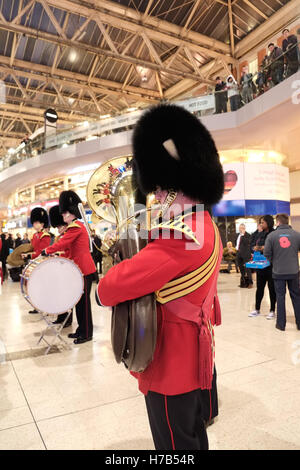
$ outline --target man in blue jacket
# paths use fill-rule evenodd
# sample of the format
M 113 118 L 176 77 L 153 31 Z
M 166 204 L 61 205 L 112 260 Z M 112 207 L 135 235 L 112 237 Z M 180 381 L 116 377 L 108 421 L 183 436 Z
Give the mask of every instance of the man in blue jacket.
M 285 331 L 286 321 L 286 310 L 285 305 L 286 283 L 288 286 L 293 306 L 297 328 L 300 331 L 300 299 L 299 276 L 299 268 L 298 253 L 300 250 L 300 233 L 296 231 L 288 224 L 289 218 L 287 214 L 278 214 L 276 217 L 277 230 L 272 233 L 267 237 L 264 252 L 265 257 L 271 262 L 273 266 L 272 275 L 274 280 L 277 302 L 277 317 L 276 328 L 282 331 Z

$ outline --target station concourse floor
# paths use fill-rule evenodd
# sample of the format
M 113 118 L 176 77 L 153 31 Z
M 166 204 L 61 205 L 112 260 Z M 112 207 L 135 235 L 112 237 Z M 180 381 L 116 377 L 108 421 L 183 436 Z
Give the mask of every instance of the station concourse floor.
M 94 299 L 95 283 L 91 296 L 93 309 L 94 329 L 94 340 L 76 347 L 69 338 L 70 350 L 63 346 L 44 356 L 45 346 L 36 344 L 41 332 L 46 326 L 40 315 L 29 315 L 30 306 L 21 294 L 19 284 L 6 279 L 0 292 L 0 449 L 57 450 L 89 449 L 122 450 L 154 449 L 143 397 L 137 388 L 136 380 L 130 376 L 123 366 L 115 363 L 110 342 L 110 309 L 98 307 Z M 218 376 L 219 415 L 214 424 L 208 428 L 210 450 L 294 450 L 300 448 L 300 331 L 297 331 L 290 299 L 287 294 L 287 325 L 285 333 L 275 329 L 275 320 L 267 320 L 269 305 L 267 288 L 262 306 L 262 317 L 249 318 L 248 314 L 254 307 L 255 289 L 238 289 L 239 275 L 232 273 L 219 275 L 219 294 L 222 311 L 222 325 L 215 329 L 216 353 L 216 364 Z M 64 329 L 64 337 L 76 328 Z M 75 314 L 73 324 L 76 327 Z

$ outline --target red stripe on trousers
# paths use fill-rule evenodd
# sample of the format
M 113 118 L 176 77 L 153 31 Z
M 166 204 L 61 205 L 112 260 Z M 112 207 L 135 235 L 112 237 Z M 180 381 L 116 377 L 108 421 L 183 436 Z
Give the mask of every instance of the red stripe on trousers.
M 85 278 L 85 302 L 86 306 L 85 304 L 86 310 L 86 337 L 88 337 L 88 310 L 87 301 L 88 303 L 87 294 L 87 281 Z
M 168 425 L 170 432 L 171 439 L 172 445 L 172 449 L 175 450 L 175 447 L 173 433 L 169 420 L 168 414 L 167 401 L 167 397 L 166 395 L 164 396 L 165 400 L 165 407 L 166 417 Z

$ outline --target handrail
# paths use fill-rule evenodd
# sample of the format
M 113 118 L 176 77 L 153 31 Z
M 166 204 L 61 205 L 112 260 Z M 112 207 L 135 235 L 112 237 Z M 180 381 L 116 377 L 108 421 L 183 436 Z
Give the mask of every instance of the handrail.
M 32 141 L 27 144 L 21 144 L 12 152 L 4 156 L 2 160 L 3 164 L 1 171 L 22 161 L 55 149 L 67 145 L 71 142 L 75 143 L 83 140 L 88 141 L 91 137 L 95 138 L 112 133 L 120 132 L 125 129 L 128 130 L 133 129 L 135 123 L 143 110 L 136 110 L 138 111 L 118 115 L 109 119 L 79 123 L 69 128 L 60 130 L 54 134 L 46 137 L 42 134 Z M 215 96 L 225 92 L 226 88 L 219 91 L 211 90 L 196 97 L 175 102 L 175 103 L 201 115 L 215 114 Z M 250 80 L 253 83 L 256 77 L 256 83 L 259 73 L 263 72 L 270 73 L 270 67 L 279 60 L 284 61 L 288 53 L 295 47 L 298 52 L 298 69 L 299 67 L 299 48 L 300 40 L 293 46 L 274 60 L 270 62 L 265 66 L 260 65 L 260 70 L 253 74 Z M 240 80 L 236 81 L 239 93 L 241 90 Z M 282 81 L 287 77 L 285 76 Z

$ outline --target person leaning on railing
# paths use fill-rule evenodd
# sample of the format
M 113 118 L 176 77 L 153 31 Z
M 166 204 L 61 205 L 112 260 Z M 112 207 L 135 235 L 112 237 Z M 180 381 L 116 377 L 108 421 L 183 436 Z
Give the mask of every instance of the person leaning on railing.
M 243 103 L 246 104 L 253 100 L 253 80 L 252 82 L 253 77 L 252 73 L 249 73 L 248 68 L 248 66 L 243 66 L 242 71 L 240 82 L 241 91 L 241 95 Z
M 274 86 L 281 82 L 283 80 L 284 68 L 284 58 L 282 49 L 274 44 L 275 43 L 271 43 L 268 45 L 268 49 L 270 52 L 270 69 L 272 82 Z
M 215 93 L 215 112 L 216 114 L 223 113 L 227 112 L 227 103 L 228 99 L 226 87 L 226 83 L 219 77 L 216 78 Z
M 290 34 L 288 29 L 284 29 L 282 33 L 284 38 L 282 45 L 282 49 L 285 54 L 285 61 L 287 69 L 286 74 L 286 78 L 287 78 L 297 72 L 299 67 L 299 49 L 297 46 L 297 39 L 296 35 Z
M 226 88 L 228 92 L 228 97 L 230 101 L 230 105 L 231 111 L 235 111 L 239 109 L 240 107 L 240 97 L 239 88 L 237 82 L 233 76 L 234 75 L 229 75 L 226 82 Z

